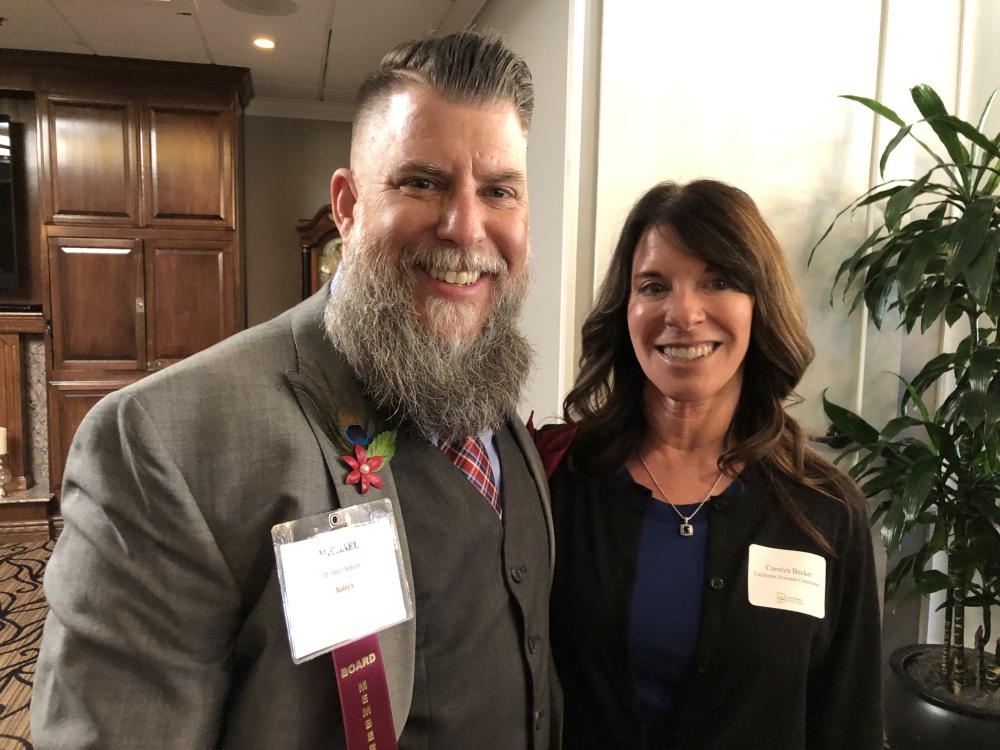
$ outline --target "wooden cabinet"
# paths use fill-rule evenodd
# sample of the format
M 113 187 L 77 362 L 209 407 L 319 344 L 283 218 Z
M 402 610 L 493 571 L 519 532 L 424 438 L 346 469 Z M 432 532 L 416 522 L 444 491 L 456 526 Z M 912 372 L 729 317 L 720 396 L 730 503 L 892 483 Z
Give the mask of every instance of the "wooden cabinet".
M 48 123 L 43 148 L 47 193 L 46 216 L 49 223 L 87 223 L 141 226 L 235 227 L 235 175 L 236 121 L 234 105 L 185 105 L 181 103 L 151 103 L 144 100 L 43 96 L 40 103 L 40 115 Z
M 46 192 L 46 221 L 51 222 L 71 222 L 117 224 L 139 224 L 138 133 L 135 104 L 125 99 L 85 98 L 43 96 L 39 102 L 41 119 L 47 122 L 42 150 Z
M 48 415 L 50 439 L 50 486 L 57 490 L 61 487 L 64 466 L 72 441 L 77 429 L 89 410 L 103 397 L 138 379 L 139 375 L 125 375 L 112 379 L 55 381 L 49 382 L 48 395 Z
M 152 368 L 158 369 L 214 344 L 234 332 L 237 313 L 232 291 L 234 280 L 232 271 L 233 253 L 231 243 L 224 241 L 155 239 L 145 243 L 145 287 L 147 334 L 147 356 Z
M 215 344 L 245 326 L 241 216 L 241 134 L 243 110 L 252 96 L 248 70 L 227 67 L 0 50 L 0 91 L 21 92 L 36 104 L 38 153 L 37 173 L 41 204 L 31 232 L 40 239 L 39 255 L 46 334 L 49 428 L 50 486 L 57 491 L 71 439 L 86 412 L 105 394 Z
M 221 341 L 236 330 L 238 311 L 233 288 L 234 247 L 230 239 L 198 239 L 159 237 L 150 239 L 55 237 L 49 239 L 52 299 L 51 333 L 54 370 L 140 370 L 155 371 Z
M 167 226 L 176 225 L 233 227 L 234 208 L 233 161 L 234 135 L 234 113 L 232 107 L 197 107 L 162 104 L 150 104 L 145 107 L 143 120 L 144 156 L 145 211 L 147 224 L 151 226 Z
M 49 260 L 51 291 L 51 316 L 53 369 L 84 370 L 107 369 L 146 370 L 143 277 L 141 241 L 123 239 L 49 238 Z

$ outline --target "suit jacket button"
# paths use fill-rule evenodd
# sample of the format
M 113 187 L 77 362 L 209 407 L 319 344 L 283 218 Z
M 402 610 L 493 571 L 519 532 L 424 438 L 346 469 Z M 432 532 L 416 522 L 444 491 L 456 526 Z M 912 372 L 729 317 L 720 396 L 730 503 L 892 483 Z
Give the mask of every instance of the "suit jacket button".
M 713 590 L 718 591 L 723 589 L 725 585 L 724 578 L 717 576 L 710 578 L 709 586 Z
M 529 653 L 535 653 L 540 639 L 539 635 L 532 634 L 527 637 L 527 645 Z
M 725 511 L 728 505 L 728 502 L 725 497 L 719 497 L 714 499 L 714 508 L 719 511 Z
M 534 724 L 536 730 L 540 730 L 543 725 L 543 710 L 536 710 L 534 716 Z
M 510 574 L 511 578 L 515 583 L 519 583 L 523 581 L 526 570 L 526 566 L 521 565 L 519 566 L 512 566 L 510 569 Z

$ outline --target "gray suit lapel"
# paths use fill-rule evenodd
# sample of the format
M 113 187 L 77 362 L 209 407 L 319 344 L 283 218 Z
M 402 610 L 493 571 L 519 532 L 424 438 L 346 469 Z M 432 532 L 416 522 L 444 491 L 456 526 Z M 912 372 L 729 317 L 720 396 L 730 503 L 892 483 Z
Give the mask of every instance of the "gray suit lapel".
M 356 485 L 348 485 L 345 480 L 348 472 L 334 438 L 340 428 L 336 415 L 350 415 L 363 420 L 370 410 L 349 367 L 325 337 L 322 322 L 328 292 L 326 286 L 293 311 L 291 325 L 298 363 L 297 368 L 286 370 L 286 378 L 313 432 L 322 453 L 340 508 L 384 498 L 390 499 L 395 514 L 407 581 L 411 592 L 415 591 L 404 523 L 390 464 L 378 470 L 383 482 L 382 490 L 372 487 L 363 495 Z M 392 709 L 397 738 L 401 733 L 409 713 L 412 697 L 415 656 L 415 623 L 412 619 L 381 633 L 380 643 L 387 674 Z
M 543 464 L 534 443 L 520 419 L 515 417 L 509 421 L 512 434 L 525 460 L 532 478 L 535 483 L 541 498 L 549 542 L 550 572 L 554 570 L 555 558 L 554 527 L 552 516 L 548 482 Z

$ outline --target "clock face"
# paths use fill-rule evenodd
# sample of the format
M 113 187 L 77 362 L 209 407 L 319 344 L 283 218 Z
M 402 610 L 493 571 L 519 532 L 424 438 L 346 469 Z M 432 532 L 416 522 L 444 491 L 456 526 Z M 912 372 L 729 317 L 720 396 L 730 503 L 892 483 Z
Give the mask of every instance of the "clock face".
M 342 256 L 342 239 L 338 237 L 330 240 L 324 244 L 319 257 L 318 266 L 319 286 L 323 284 L 331 277 L 335 274 Z

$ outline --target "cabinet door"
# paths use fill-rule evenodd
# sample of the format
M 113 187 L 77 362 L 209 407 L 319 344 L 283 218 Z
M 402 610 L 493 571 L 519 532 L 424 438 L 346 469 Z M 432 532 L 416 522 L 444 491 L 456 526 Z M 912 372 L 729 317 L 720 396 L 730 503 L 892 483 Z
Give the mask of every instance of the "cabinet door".
M 234 151 L 235 119 L 233 106 L 206 107 L 185 105 L 147 104 L 144 110 L 143 121 L 145 208 L 146 223 L 151 226 L 204 226 L 233 228 L 234 214 Z
M 137 225 L 139 200 L 136 109 L 127 99 L 88 100 L 50 96 L 41 98 L 40 105 L 42 120 L 46 125 L 43 131 L 43 156 L 46 175 L 46 216 L 48 222 L 92 223 Z
M 233 271 L 233 243 L 228 240 L 184 240 L 150 239 L 145 242 L 147 325 L 147 356 L 150 369 L 158 369 L 210 346 L 235 332 L 236 318 Z
M 65 464 L 73 438 L 77 429 L 89 410 L 104 396 L 142 377 L 145 373 L 115 379 L 106 379 L 87 381 L 54 381 L 49 383 L 48 396 L 50 486 L 57 494 L 61 486 Z
M 145 302 L 143 292 L 143 267 L 140 241 L 130 239 L 56 238 L 49 239 L 53 359 L 55 369 L 145 369 Z

